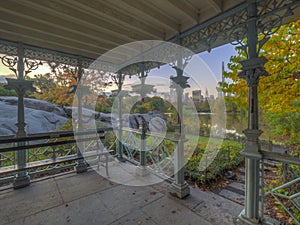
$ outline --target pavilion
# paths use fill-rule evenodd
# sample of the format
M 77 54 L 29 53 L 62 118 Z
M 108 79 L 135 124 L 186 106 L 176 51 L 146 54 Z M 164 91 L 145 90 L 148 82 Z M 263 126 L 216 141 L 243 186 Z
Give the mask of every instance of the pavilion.
M 290 156 L 260 150 L 259 141 L 260 132 L 258 118 L 258 94 L 259 77 L 268 75 L 264 68 L 265 58 L 259 57 L 259 50 L 277 28 L 286 23 L 299 19 L 300 13 L 300 0 L 294 0 L 154 0 L 150 1 L 134 0 L 50 0 L 46 1 L 36 0 L 10 0 L 1 2 L 0 13 L 0 56 L 2 63 L 16 73 L 17 79 L 8 79 L 7 88 L 16 90 L 18 97 L 18 130 L 15 137 L 1 139 L 1 144 L 15 143 L 14 147 L 2 148 L 1 153 L 17 150 L 16 167 L 9 171 L 12 175 L 3 178 L 7 182 L 12 182 L 16 189 L 30 185 L 29 169 L 76 160 L 75 170 L 79 173 L 87 171 L 87 165 L 79 150 L 75 158 L 62 157 L 55 161 L 47 161 L 43 164 L 27 165 L 26 160 L 26 151 L 30 146 L 24 145 L 29 141 L 88 135 L 80 123 L 82 115 L 80 99 L 84 96 L 84 87 L 77 93 L 79 126 L 75 133 L 70 132 L 29 136 L 25 133 L 26 121 L 24 114 L 24 97 L 26 90 L 33 90 L 33 82 L 26 79 L 26 75 L 46 63 L 56 68 L 62 64 L 77 71 L 79 83 L 86 69 L 91 68 L 99 71 L 114 72 L 114 79 L 119 88 L 117 93 L 121 93 L 124 77 L 137 75 L 143 80 L 150 69 L 159 67 L 167 62 L 175 62 L 177 76 L 171 78 L 177 88 L 178 114 L 182 115 L 182 90 L 188 87 L 188 78 L 183 73 L 185 62 L 190 59 L 190 52 L 199 53 L 229 43 L 239 43 L 247 53 L 248 59 L 242 62 L 242 71 L 239 76 L 247 81 L 248 89 L 248 126 L 245 130 L 246 142 L 242 153 L 245 157 L 246 165 L 245 209 L 240 213 L 238 224 L 266 224 L 263 213 L 264 202 L 262 166 L 264 158 L 299 165 L 299 160 Z M 174 166 L 176 170 L 171 188 L 176 197 L 184 198 L 191 193 L 188 185 L 184 179 L 183 160 L 184 145 L 183 122 L 178 118 L 177 137 L 173 140 L 175 153 Z M 122 140 L 118 142 L 116 153 L 118 159 L 123 162 L 125 158 L 122 146 Z M 172 44 L 184 47 L 188 51 L 174 54 Z M 299 208 L 299 193 L 287 197 Z M 140 167 L 146 167 L 146 161 L 141 150 Z M 59 144 L 75 143 L 68 139 L 62 139 Z M 155 58 L 159 55 L 165 57 L 164 61 L 156 62 Z M 134 48 L 125 44 L 140 41 Z M 122 135 L 122 126 L 120 122 L 119 129 L 119 140 Z M 100 136 L 109 130 L 97 130 Z M 120 94 L 119 108 L 122 108 L 122 95 Z M 259 40 L 258 34 L 263 34 L 263 38 Z M 285 185 L 293 185 L 297 180 Z M 107 53 L 115 48 L 119 50 Z M 43 143 L 38 146 L 48 146 Z M 140 58 L 147 59 L 141 62 Z M 247 37 L 247 43 L 243 42 Z M 298 220 L 293 217 L 298 224 Z

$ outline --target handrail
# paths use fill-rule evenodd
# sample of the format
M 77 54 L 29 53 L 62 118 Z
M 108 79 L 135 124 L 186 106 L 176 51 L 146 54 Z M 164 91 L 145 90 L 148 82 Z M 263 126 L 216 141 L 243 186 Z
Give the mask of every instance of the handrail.
M 81 132 L 67 131 L 59 131 L 43 133 L 35 134 L 28 134 L 27 136 L 23 137 L 12 137 L 11 135 L 9 136 L 0 136 L 0 144 L 12 143 L 12 142 L 16 143 L 17 142 L 25 142 L 30 141 L 47 139 L 58 138 L 77 136 L 87 135 L 91 134 L 95 134 L 95 131 L 99 134 L 108 131 L 112 130 L 114 128 L 100 128 L 96 130 L 90 130 L 89 130 Z
M 263 157 L 263 159 L 272 160 L 284 163 L 293 164 L 299 166 L 300 166 L 300 158 L 297 158 L 293 156 L 287 154 L 283 154 L 275 152 L 265 151 L 266 150 L 261 150 L 261 153 Z
M 160 133 L 154 132 L 146 132 L 146 135 L 149 136 L 157 137 L 166 139 L 174 142 L 178 142 L 179 140 L 179 138 L 175 136 L 165 135 L 161 135 Z M 141 135 L 142 133 L 142 131 L 138 129 L 131 128 L 125 127 L 122 128 L 123 131 L 127 131 L 135 133 Z
M 298 224 L 300 224 L 299 218 L 296 217 L 294 207 L 300 210 L 299 207 L 294 200 L 300 196 L 300 192 L 294 193 L 281 193 L 280 190 L 288 190 L 289 187 L 295 186 L 295 184 L 300 182 L 300 177 L 294 179 L 276 187 L 271 187 L 265 183 L 264 160 L 270 160 L 285 164 L 292 164 L 300 167 L 300 158 L 295 157 L 286 153 L 281 153 L 261 150 L 260 152 L 262 156 L 261 163 L 261 187 L 260 185 L 261 193 L 261 214 L 264 219 L 264 214 L 265 200 L 266 196 L 272 196 L 277 202 L 294 221 Z M 291 205 L 287 204 L 285 201 L 289 201 Z M 286 199 L 284 201 L 281 199 Z
M 77 142 L 82 142 L 96 140 L 99 138 L 97 137 L 89 137 L 91 138 L 76 139 L 78 140 L 73 139 L 69 140 L 59 141 L 43 143 L 35 144 L 27 144 L 20 146 L 16 146 L 3 148 L 1 149 L 0 147 L 0 153 L 8 152 L 13 151 L 18 151 L 25 150 L 33 148 L 45 147 L 61 145 L 71 144 Z
M 53 132 L 29 135 L 21 138 L 8 138 L 2 137 L 0 140 L 0 156 L 6 154 L 6 153 L 15 155 L 15 152 L 22 151 L 28 151 L 28 155 L 32 150 L 34 155 L 33 160 L 26 159 L 25 166 L 23 167 L 19 167 L 15 159 L 10 161 L 4 166 L 0 166 L 0 184 L 9 182 L 13 179 L 8 179 L 8 175 L 30 171 L 29 175 L 33 176 L 37 173 L 41 174 L 45 172 L 61 170 L 58 168 L 65 168 L 65 166 L 73 164 L 77 161 L 86 160 L 85 157 L 89 158 L 92 156 L 98 157 L 99 153 L 93 149 L 87 149 L 82 152 L 76 147 L 76 143 L 81 142 L 90 142 L 102 140 L 106 138 L 106 133 L 112 130 L 112 128 L 103 128 L 95 130 L 87 130 L 82 132 L 64 131 Z M 44 150 L 42 150 L 48 147 L 51 147 L 54 149 L 48 152 Z M 19 141 L 18 145 L 14 144 Z M 55 146 L 62 146 L 58 147 L 53 148 Z M 58 167 L 54 165 L 60 165 Z

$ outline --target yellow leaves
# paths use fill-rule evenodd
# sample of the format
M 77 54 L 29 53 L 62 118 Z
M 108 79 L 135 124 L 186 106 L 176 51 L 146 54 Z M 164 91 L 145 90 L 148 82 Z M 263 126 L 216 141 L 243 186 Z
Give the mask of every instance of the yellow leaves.
M 266 118 L 268 124 L 273 128 L 274 134 L 279 140 L 290 143 L 299 143 L 299 136 L 300 88 L 300 19 L 292 23 L 283 26 L 274 34 L 270 38 L 264 45 L 260 55 L 268 59 L 268 61 L 264 66 L 269 75 L 268 77 L 261 77 L 258 88 L 259 108 L 261 111 L 261 116 Z M 232 79 L 232 82 L 222 86 L 223 92 L 228 93 L 228 96 L 233 96 L 227 99 L 235 104 L 241 109 L 247 109 L 248 101 L 247 103 L 248 89 L 245 80 L 239 79 L 238 74 L 241 68 L 238 61 L 245 60 L 244 55 L 239 52 L 238 56 L 232 57 L 228 67 L 230 71 L 225 73 L 226 78 Z M 260 40 L 264 37 L 261 35 Z
M 269 61 L 265 65 L 265 67 L 270 76 L 260 79 L 259 94 L 261 104 L 268 112 L 275 113 L 300 111 L 300 108 L 292 105 L 293 102 L 299 98 L 300 89 L 299 80 L 295 80 L 294 74 L 300 70 L 300 56 L 299 52 L 300 46 L 299 38 L 300 28 L 300 20 L 293 23 L 285 25 L 278 30 L 264 46 L 262 55 L 266 57 Z

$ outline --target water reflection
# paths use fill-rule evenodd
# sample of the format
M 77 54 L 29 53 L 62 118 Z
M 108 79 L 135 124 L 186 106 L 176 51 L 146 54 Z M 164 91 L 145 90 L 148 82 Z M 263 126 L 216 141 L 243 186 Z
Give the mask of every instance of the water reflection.
M 239 136 L 243 135 L 243 130 L 247 129 L 247 118 L 246 116 L 241 114 L 242 113 L 227 113 L 226 118 L 226 136 L 228 137 Z M 207 113 L 199 112 L 201 113 L 197 113 L 199 118 L 200 128 L 200 135 L 205 136 L 209 136 L 210 133 L 212 128 L 218 124 L 212 124 L 212 116 L 218 116 L 212 113 Z M 260 128 L 263 132 L 263 133 L 260 138 L 266 140 L 268 140 L 270 136 L 270 129 L 261 119 L 260 124 Z

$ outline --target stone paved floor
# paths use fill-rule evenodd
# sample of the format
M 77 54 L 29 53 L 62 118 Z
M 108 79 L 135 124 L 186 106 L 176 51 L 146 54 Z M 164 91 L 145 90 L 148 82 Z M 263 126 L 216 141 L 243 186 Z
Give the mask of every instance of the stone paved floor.
M 198 189 L 191 188 L 191 195 L 184 200 L 180 200 L 172 196 L 169 192 L 169 183 L 163 181 L 159 183 L 148 185 L 137 186 L 143 184 L 136 175 L 133 179 L 122 178 L 123 180 L 132 181 L 135 186 L 130 186 L 118 184 L 107 179 L 92 170 L 82 174 L 71 174 L 60 176 L 37 182 L 33 182 L 30 186 L 22 189 L 16 190 L 11 189 L 0 191 L 0 225 L 62 225 L 66 224 L 77 225 L 193 225 L 221 225 L 233 224 L 234 218 L 242 211 L 242 206 L 210 192 L 203 192 Z M 110 166 L 110 173 L 111 177 L 121 177 L 120 171 L 116 169 L 119 165 Z

